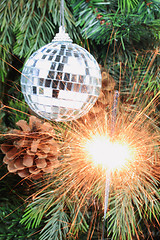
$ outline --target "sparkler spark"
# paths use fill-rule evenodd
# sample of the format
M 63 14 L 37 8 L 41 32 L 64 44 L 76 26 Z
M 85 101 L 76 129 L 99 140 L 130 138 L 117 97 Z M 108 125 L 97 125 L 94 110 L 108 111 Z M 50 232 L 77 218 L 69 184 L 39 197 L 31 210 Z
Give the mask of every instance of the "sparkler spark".
M 87 141 L 84 147 L 84 148 L 86 152 L 86 158 L 92 161 L 95 165 L 95 166 L 110 170 L 110 171 L 121 170 L 128 167 L 128 164 L 134 160 L 134 155 L 133 150 L 128 144 L 124 142 L 120 142 L 116 141 L 116 142 L 111 141 L 111 140 L 107 134 L 103 136 L 98 134 L 93 136 L 88 140 Z

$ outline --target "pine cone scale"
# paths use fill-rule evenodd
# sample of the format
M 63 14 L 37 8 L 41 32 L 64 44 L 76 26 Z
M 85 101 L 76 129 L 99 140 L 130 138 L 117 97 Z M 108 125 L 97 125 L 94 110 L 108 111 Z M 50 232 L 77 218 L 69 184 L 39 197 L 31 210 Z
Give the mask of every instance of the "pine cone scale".
M 24 132 L 29 132 L 31 130 L 26 121 L 24 120 L 19 120 L 16 124 L 17 126 L 21 128 Z
M 28 177 L 29 176 L 29 172 L 28 169 L 22 169 L 24 170 L 19 170 L 18 173 L 18 175 L 22 178 Z
M 12 161 L 10 161 L 7 166 L 9 172 L 14 173 L 17 171 L 16 167 L 14 166 L 14 162 Z
M 16 159 L 14 163 L 14 167 L 18 170 L 22 170 L 26 167 L 23 165 L 22 159 L 18 158 L 19 159 Z
M 8 164 L 10 160 L 8 159 L 6 155 L 5 156 L 3 159 L 3 162 L 6 164 Z
M 37 167 L 40 168 L 45 168 L 47 165 L 47 163 L 45 159 L 37 159 L 36 162 Z
M 6 154 L 7 158 L 10 160 L 14 159 L 17 155 L 18 151 L 17 148 L 13 147 L 13 148 L 9 150 Z
M 4 143 L 2 144 L 1 145 L 1 150 L 5 155 L 12 147 L 12 145 Z
M 33 140 L 32 144 L 31 145 L 31 152 L 37 152 L 37 149 L 40 142 L 40 139 L 36 140 Z
M 36 174 L 40 173 L 41 170 L 39 169 L 36 168 L 38 167 L 31 167 L 30 166 L 29 171 L 31 174 Z
M 26 154 L 26 155 L 23 156 L 23 165 L 27 167 L 31 167 L 33 164 L 34 157 Z

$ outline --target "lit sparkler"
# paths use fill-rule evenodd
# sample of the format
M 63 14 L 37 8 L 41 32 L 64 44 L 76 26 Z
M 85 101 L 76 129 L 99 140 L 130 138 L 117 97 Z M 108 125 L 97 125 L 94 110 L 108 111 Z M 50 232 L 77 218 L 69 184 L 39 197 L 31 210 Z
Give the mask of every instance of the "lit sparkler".
M 84 125 L 78 122 L 74 125 L 72 122 L 72 126 L 65 137 L 64 149 L 68 152 L 64 156 L 65 168 L 65 172 L 70 172 L 67 178 L 66 175 L 66 184 L 74 182 L 74 186 L 78 191 L 83 189 L 84 196 L 86 197 L 93 194 L 102 198 L 102 202 L 105 202 L 104 211 L 104 216 L 106 219 L 106 214 L 105 214 L 108 202 L 108 198 L 110 183 L 111 181 L 111 192 L 117 193 L 117 204 L 116 209 L 120 206 L 119 198 L 123 207 L 123 196 L 128 196 L 128 202 L 126 206 L 132 207 L 132 212 L 136 203 L 136 198 L 140 205 L 144 202 L 143 196 L 148 199 L 157 201 L 155 195 L 153 198 L 149 195 L 153 190 L 153 185 L 156 186 L 154 180 L 159 178 L 158 168 L 159 158 L 155 158 L 154 149 L 156 145 L 159 149 L 159 136 L 158 132 L 152 133 L 151 127 L 151 123 L 143 112 L 138 113 L 135 111 L 131 111 L 129 115 L 124 113 L 118 113 L 114 131 L 114 135 L 110 128 L 110 124 L 106 117 L 105 119 L 97 119 L 92 123 L 91 119 L 87 119 Z M 104 180 L 107 179 L 106 184 L 106 188 L 105 201 L 102 192 L 104 193 Z M 127 224 L 130 226 L 131 216 L 127 216 Z M 111 214 L 109 210 L 108 216 Z

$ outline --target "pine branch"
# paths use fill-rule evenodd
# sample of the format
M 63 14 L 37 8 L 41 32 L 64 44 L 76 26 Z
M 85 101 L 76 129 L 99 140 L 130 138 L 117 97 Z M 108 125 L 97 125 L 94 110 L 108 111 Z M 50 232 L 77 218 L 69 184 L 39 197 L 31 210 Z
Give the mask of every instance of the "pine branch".
M 134 1 L 136 4 L 134 8 L 130 11 L 125 13 L 119 7 L 112 9 L 111 4 L 108 4 L 109 9 L 105 11 L 104 7 L 102 11 L 100 7 L 100 1 L 97 1 L 93 4 L 92 0 L 88 2 L 84 1 L 80 1 L 77 6 L 74 6 L 74 12 L 77 17 L 78 21 L 77 20 L 77 25 L 82 27 L 83 36 L 87 36 L 87 38 L 94 40 L 98 43 L 104 44 L 111 43 L 111 45 L 116 37 L 116 41 L 121 41 L 124 50 L 126 44 L 130 44 L 134 41 L 138 43 L 142 39 L 147 35 L 151 38 L 153 43 L 153 35 L 155 44 L 156 39 L 159 39 L 159 30 L 160 32 L 159 23 L 159 13 L 155 14 L 154 10 L 157 11 L 158 6 L 153 3 L 153 10 L 148 15 L 148 9 L 144 2 L 138 4 L 138 1 Z M 78 6 L 80 7 L 80 11 L 78 13 Z M 105 4 L 102 0 L 101 4 Z M 131 4 L 132 1 L 128 1 Z

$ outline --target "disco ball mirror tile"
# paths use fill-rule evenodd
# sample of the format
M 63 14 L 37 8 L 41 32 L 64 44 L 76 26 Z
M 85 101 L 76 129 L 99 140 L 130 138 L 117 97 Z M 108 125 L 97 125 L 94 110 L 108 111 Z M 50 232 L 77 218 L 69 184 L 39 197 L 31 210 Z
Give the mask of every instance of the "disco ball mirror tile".
M 96 101 L 100 93 L 101 85 L 101 73 L 97 62 L 91 54 L 83 48 L 76 44 L 72 44 L 71 42 L 51 42 L 32 54 L 30 58 L 27 61 L 22 72 L 21 81 L 21 85 L 25 100 L 34 112 L 45 119 L 57 121 L 68 121 L 76 119 L 87 113 Z

